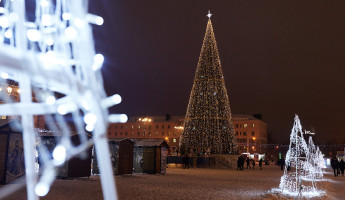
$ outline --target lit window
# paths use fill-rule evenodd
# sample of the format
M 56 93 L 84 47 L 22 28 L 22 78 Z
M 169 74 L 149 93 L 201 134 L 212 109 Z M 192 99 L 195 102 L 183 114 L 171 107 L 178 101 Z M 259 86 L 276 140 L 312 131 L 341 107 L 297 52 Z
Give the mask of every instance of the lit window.
M 173 142 L 176 143 L 176 139 L 174 137 Z
M 6 116 L 2 116 L 1 119 L 6 119 Z
M 252 128 L 256 127 L 255 126 L 255 124 L 252 124 Z
M 133 124 L 131 127 L 132 131 L 134 128 Z
M 247 128 L 247 124 L 244 124 L 244 128 Z
M 138 125 L 138 129 L 140 129 L 140 125 Z
M 171 134 L 169 131 L 168 133 L 169 137 Z

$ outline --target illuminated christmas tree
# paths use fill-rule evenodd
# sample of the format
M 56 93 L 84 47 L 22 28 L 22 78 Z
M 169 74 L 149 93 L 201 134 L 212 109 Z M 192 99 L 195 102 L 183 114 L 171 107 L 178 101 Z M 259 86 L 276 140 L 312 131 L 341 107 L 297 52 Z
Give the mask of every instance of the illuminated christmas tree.
M 311 197 L 318 196 L 324 193 L 323 191 L 317 189 L 315 179 L 318 174 L 315 170 L 313 154 L 314 149 L 313 151 L 308 148 L 316 149 L 312 141 L 310 141 L 308 146 L 304 138 L 301 124 L 298 116 L 296 114 L 294 121 L 294 125 L 290 137 L 290 142 L 289 149 L 286 155 L 284 175 L 281 178 L 279 187 L 281 192 L 286 195 L 297 196 Z M 287 170 L 291 166 L 291 171 Z
M 201 154 L 208 152 L 222 154 L 236 153 L 237 148 L 232 121 L 229 101 L 222 71 L 220 59 L 218 51 L 211 21 L 211 15 L 209 12 L 208 16 L 209 18 L 199 60 L 196 71 L 193 85 L 187 110 L 184 124 L 184 128 L 181 139 L 181 150 L 188 153 Z

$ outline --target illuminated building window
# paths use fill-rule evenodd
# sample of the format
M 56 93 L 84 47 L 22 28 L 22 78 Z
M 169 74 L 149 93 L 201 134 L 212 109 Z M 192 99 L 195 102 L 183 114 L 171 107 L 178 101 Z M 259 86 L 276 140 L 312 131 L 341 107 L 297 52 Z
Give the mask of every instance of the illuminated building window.
M 243 132 L 243 135 L 246 136 L 247 136 L 247 132 Z
M 164 136 L 164 132 L 162 132 L 162 136 Z
M 244 124 L 244 128 L 247 128 L 247 124 Z
M 252 132 L 252 136 L 256 135 L 255 134 L 255 132 Z
M 168 133 L 169 137 L 171 134 L 169 131 Z
M 170 129 L 170 125 L 168 125 L 168 129 Z
M 174 137 L 173 142 L 176 143 L 176 139 Z
M 140 129 L 140 125 L 138 125 L 138 129 Z
M 1 116 L 1 119 L 6 119 L 6 116 Z
M 132 131 L 134 128 L 133 124 L 131 127 Z
M 255 126 L 255 124 L 252 124 L 252 128 L 256 127 Z

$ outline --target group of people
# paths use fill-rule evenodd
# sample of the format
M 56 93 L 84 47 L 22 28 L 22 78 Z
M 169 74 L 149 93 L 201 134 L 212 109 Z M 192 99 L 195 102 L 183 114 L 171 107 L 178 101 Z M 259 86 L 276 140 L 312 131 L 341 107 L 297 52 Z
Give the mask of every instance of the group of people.
M 237 170 L 243 170 L 244 168 L 244 164 L 246 160 L 247 170 L 248 168 L 250 169 L 254 169 L 256 164 L 254 159 L 251 159 L 250 161 L 249 157 L 245 157 L 241 155 L 241 157 L 240 155 L 237 161 Z M 262 169 L 262 161 L 263 163 L 262 157 L 259 161 L 259 167 L 261 171 Z M 252 168 L 251 166 L 252 164 Z
M 340 171 L 343 177 L 344 175 L 345 163 L 343 159 L 342 159 L 339 161 L 335 156 L 331 161 L 331 167 L 333 168 L 334 172 L 334 176 L 336 177 L 340 175 Z

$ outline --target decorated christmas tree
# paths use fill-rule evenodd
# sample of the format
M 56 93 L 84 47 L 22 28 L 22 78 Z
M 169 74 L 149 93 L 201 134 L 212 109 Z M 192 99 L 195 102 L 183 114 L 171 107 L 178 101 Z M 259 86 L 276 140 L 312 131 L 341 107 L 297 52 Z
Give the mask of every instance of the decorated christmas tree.
M 181 150 L 187 153 L 199 154 L 208 153 L 229 154 L 236 153 L 237 148 L 232 121 L 229 101 L 222 71 L 221 64 L 211 20 L 211 15 L 209 12 L 208 16 L 209 18 L 199 60 L 196 71 L 193 85 L 191 93 L 184 123 L 184 128 L 181 139 Z

